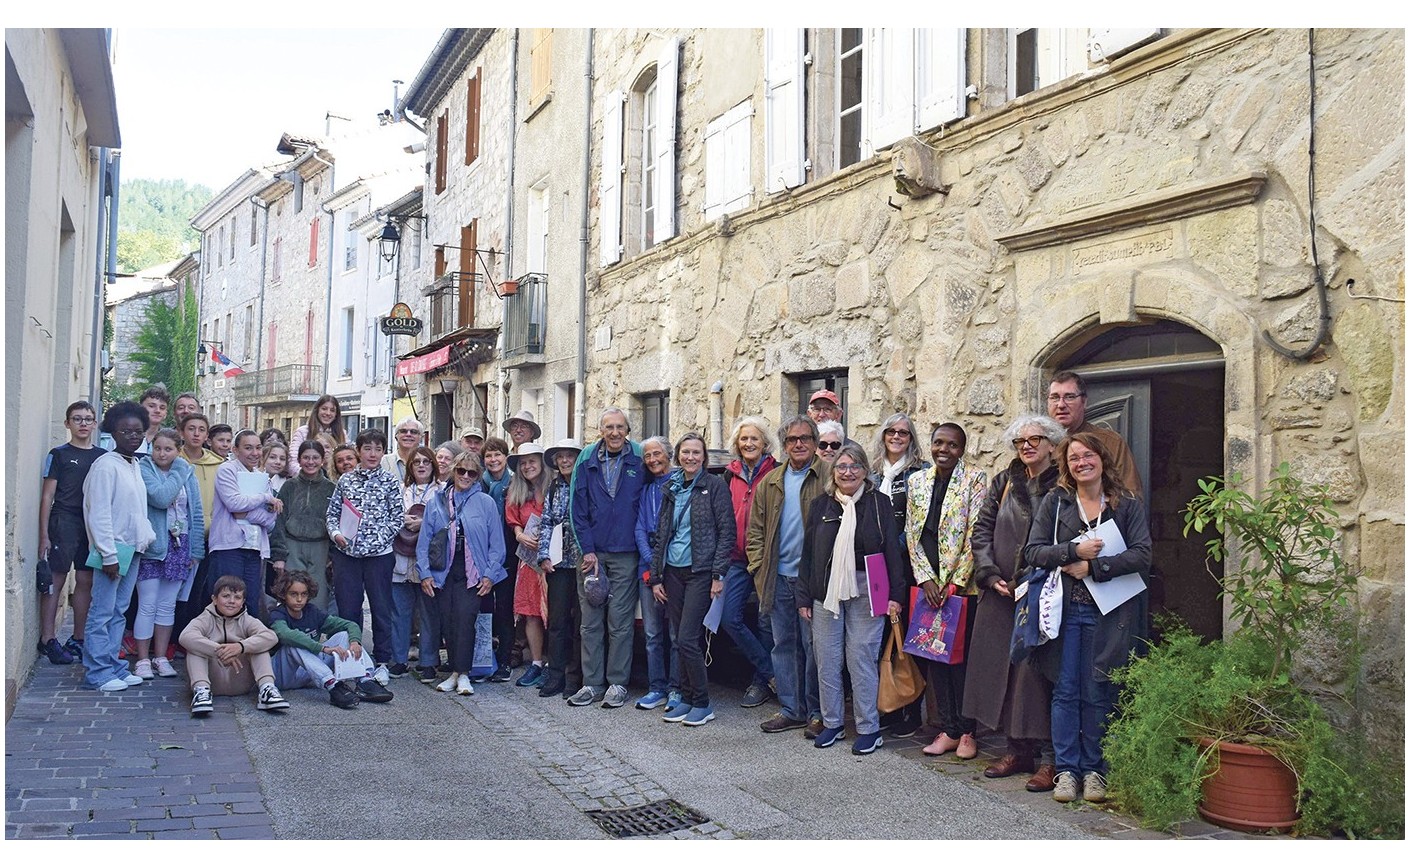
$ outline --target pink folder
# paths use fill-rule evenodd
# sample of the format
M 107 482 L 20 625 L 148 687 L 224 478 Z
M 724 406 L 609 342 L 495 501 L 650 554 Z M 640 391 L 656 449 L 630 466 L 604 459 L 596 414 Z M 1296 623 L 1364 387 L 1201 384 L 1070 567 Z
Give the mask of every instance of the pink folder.
M 889 598 L 889 577 L 884 554 L 880 553 L 865 555 L 864 560 L 872 616 L 885 616 L 888 610 Z

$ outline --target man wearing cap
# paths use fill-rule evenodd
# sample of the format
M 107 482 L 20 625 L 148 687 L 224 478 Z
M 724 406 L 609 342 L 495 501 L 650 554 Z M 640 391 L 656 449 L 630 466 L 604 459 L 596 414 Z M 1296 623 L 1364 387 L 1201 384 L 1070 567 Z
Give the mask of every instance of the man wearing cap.
M 400 485 L 404 485 L 407 463 L 410 459 L 412 453 L 422 442 L 423 425 L 414 417 L 407 417 L 397 424 L 394 437 L 396 448 L 387 452 L 382 458 L 381 467 L 393 475 Z
M 522 443 L 538 440 L 541 436 L 541 428 L 535 421 L 531 411 L 523 410 L 503 422 L 503 428 L 509 436 L 511 448 L 511 452 Z
M 568 700 L 571 705 L 583 706 L 602 700 L 605 708 L 617 708 L 626 703 L 633 651 L 633 628 L 640 587 L 635 529 L 640 497 L 648 476 L 640 454 L 640 446 L 627 438 L 631 428 L 624 411 L 611 406 L 600 415 L 601 439 L 587 449 L 574 472 L 572 485 L 571 522 L 581 553 L 582 570 L 585 576 L 596 574 L 607 584 L 609 598 L 601 607 L 590 605 L 580 580 L 583 687 Z
M 465 429 L 461 432 L 460 444 L 463 449 L 473 452 L 479 456 L 485 439 L 483 429 L 473 426 Z

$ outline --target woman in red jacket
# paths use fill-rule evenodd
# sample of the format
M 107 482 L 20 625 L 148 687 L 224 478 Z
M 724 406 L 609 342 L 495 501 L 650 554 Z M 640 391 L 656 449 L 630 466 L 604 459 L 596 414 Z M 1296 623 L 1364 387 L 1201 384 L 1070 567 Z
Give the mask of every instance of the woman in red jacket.
M 757 630 L 751 629 L 744 619 L 745 604 L 754 587 L 747 565 L 745 546 L 750 513 L 757 483 L 778 464 L 772 453 L 775 447 L 769 423 L 759 416 L 746 416 L 736 422 L 730 438 L 730 450 L 735 457 L 728 465 L 723 476 L 729 489 L 736 526 L 735 542 L 731 554 L 729 568 L 724 579 L 722 627 L 754 669 L 753 679 L 740 704 L 745 708 L 758 706 L 769 700 L 773 693 L 770 683 L 773 679 L 771 653 L 773 642 L 767 618 L 759 618 Z

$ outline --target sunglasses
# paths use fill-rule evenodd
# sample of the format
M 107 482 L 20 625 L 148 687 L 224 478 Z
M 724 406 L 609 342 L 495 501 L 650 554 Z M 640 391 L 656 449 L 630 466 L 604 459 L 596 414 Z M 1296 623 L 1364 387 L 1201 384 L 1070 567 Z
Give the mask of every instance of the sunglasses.
M 842 447 L 843 443 L 839 441 L 820 441 L 818 445 L 820 450 L 825 451 L 830 451 L 839 449 Z
M 458 467 L 453 469 L 456 476 L 466 476 L 472 479 L 478 478 L 480 476 L 479 472 L 468 469 L 466 468 Z

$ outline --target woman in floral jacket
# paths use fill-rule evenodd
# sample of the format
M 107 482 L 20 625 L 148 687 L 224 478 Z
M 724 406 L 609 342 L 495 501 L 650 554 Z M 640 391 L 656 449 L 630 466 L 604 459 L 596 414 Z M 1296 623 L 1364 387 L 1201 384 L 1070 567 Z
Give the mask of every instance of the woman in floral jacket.
M 930 439 L 933 466 L 910 476 L 907 488 L 906 542 L 916 583 L 922 590 L 929 605 L 939 608 L 950 594 L 975 595 L 974 561 L 971 549 L 970 533 L 983 505 L 986 491 L 986 473 L 968 467 L 963 459 L 967 438 L 961 426 L 948 422 L 934 428 Z M 966 664 L 945 664 L 931 661 L 928 676 L 936 695 L 941 731 L 923 752 L 934 757 L 953 750 L 962 760 L 977 756 L 976 721 L 961 714 Z M 971 604 L 961 628 L 968 636 L 977 607 Z

